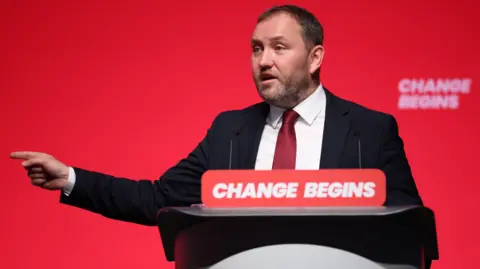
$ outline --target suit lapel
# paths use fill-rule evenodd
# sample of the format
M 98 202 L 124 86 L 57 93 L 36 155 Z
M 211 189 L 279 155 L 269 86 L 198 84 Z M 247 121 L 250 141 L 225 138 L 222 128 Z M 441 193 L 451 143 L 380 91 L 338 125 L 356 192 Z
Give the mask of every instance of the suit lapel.
M 327 103 L 326 106 L 325 125 L 324 130 L 321 155 L 320 169 L 329 168 L 339 168 L 340 160 L 345 144 L 347 135 L 349 131 L 351 123 L 348 114 L 348 108 L 342 100 L 335 96 L 326 89 L 325 90 Z
M 244 125 L 240 133 L 237 141 L 239 157 L 238 163 L 239 165 L 239 169 L 254 169 L 259 146 L 265 123 L 266 118 L 269 112 L 269 105 L 265 103 L 260 103 L 250 111 L 244 115 Z

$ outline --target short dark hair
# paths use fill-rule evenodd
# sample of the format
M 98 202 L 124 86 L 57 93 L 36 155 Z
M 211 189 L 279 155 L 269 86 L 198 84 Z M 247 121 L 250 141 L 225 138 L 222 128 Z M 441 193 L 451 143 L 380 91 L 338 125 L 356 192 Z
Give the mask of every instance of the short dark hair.
M 319 45 L 323 45 L 324 38 L 324 34 L 323 27 L 317 19 L 312 13 L 301 7 L 296 6 L 292 5 L 283 5 L 281 6 L 274 6 L 267 10 L 259 16 L 257 20 L 257 24 L 265 20 L 270 18 L 275 15 L 282 13 L 288 14 L 294 18 L 302 28 L 302 33 L 304 41 L 307 45 L 307 48 L 311 49 L 315 46 Z
M 257 24 L 278 14 L 283 13 L 289 15 L 296 20 L 302 29 L 302 36 L 304 41 L 306 45 L 306 49 L 309 51 L 314 47 L 318 45 L 323 45 L 324 39 L 324 32 L 323 27 L 314 15 L 310 12 L 304 8 L 293 5 L 283 5 L 279 6 L 274 6 L 270 8 L 260 15 L 257 20 Z M 320 67 L 312 76 L 315 81 L 319 82 L 320 78 Z

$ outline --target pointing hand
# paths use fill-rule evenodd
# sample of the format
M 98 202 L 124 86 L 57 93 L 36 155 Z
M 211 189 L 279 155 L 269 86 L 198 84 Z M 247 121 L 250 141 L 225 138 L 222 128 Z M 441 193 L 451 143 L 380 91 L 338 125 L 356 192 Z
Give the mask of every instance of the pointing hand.
M 64 188 L 68 181 L 69 170 L 68 166 L 57 160 L 54 157 L 44 153 L 36 152 L 23 151 L 21 152 L 15 152 L 11 153 L 11 159 L 19 159 L 23 160 L 22 165 L 27 171 L 33 185 L 50 190 L 60 190 Z

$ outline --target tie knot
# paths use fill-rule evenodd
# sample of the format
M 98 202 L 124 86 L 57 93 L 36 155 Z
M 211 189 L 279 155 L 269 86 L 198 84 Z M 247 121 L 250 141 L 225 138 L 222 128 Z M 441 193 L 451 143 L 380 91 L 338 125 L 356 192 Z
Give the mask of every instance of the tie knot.
M 286 110 L 283 114 L 283 124 L 288 125 L 294 125 L 299 116 L 299 114 L 293 110 Z

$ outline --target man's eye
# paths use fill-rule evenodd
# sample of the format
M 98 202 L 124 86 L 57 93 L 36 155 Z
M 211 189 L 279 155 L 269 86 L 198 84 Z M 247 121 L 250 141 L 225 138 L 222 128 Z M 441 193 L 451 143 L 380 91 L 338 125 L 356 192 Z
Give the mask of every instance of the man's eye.
M 285 47 L 280 45 L 276 45 L 278 46 L 275 46 L 275 50 L 280 51 L 285 49 Z
M 252 48 L 252 52 L 257 53 L 262 51 L 260 50 L 262 50 L 260 46 L 253 46 Z

